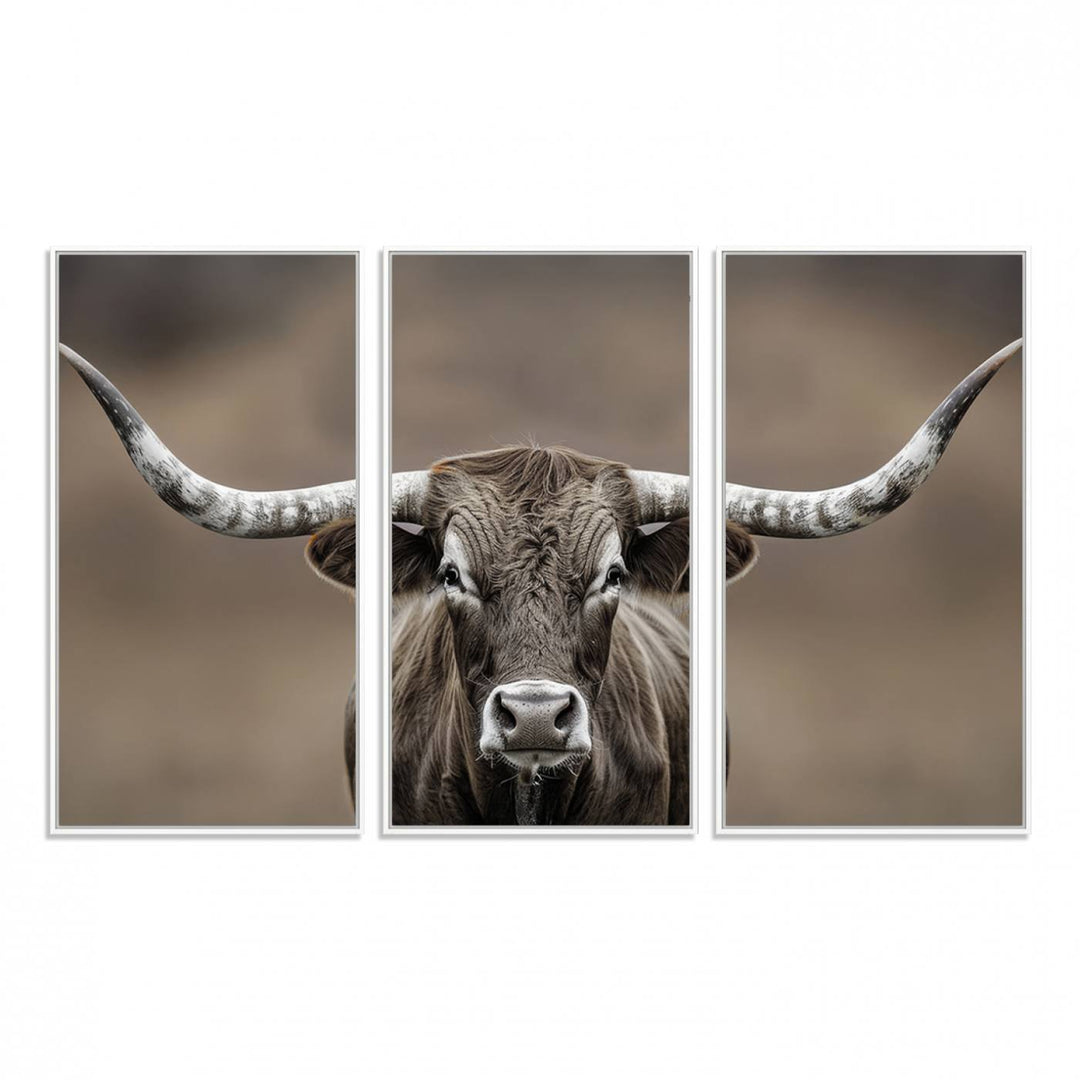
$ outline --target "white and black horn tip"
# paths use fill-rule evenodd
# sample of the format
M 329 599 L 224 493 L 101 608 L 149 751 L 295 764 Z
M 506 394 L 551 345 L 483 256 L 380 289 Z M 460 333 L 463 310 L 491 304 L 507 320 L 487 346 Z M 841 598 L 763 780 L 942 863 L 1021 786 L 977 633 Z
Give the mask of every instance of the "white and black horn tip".
M 890 513 L 908 499 L 931 474 L 972 402 L 1003 364 L 1022 349 L 1023 339 L 1017 339 L 984 361 L 954 389 L 891 460 L 871 475 L 841 487 L 809 492 L 765 489 L 726 483 L 726 518 L 753 534 L 785 538 L 826 538 L 859 529 Z
M 355 517 L 357 484 L 352 480 L 300 489 L 273 491 L 248 491 L 222 486 L 195 473 L 170 451 L 111 382 L 75 351 L 60 343 L 59 352 L 79 374 L 106 413 L 137 470 L 163 501 L 192 521 L 213 532 L 243 538 L 280 538 L 309 535 L 329 523 Z

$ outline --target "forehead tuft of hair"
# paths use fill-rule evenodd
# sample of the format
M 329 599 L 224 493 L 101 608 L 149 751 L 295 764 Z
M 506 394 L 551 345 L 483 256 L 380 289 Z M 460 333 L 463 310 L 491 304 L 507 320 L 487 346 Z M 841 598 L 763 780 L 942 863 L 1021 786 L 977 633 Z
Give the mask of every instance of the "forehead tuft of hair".
M 493 480 L 516 496 L 536 497 L 555 495 L 574 480 L 594 481 L 607 474 L 626 476 L 627 467 L 620 463 L 583 454 L 564 447 L 513 446 L 478 453 L 443 459 L 431 469 L 438 476 L 458 474 L 472 478 Z

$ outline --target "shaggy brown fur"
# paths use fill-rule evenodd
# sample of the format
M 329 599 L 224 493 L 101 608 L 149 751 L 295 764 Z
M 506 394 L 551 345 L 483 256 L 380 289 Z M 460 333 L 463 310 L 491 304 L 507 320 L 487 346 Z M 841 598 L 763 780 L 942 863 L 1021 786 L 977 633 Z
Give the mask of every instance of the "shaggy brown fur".
M 623 825 L 687 824 L 689 820 L 689 635 L 673 604 L 688 586 L 689 528 L 685 518 L 647 536 L 638 532 L 637 503 L 625 466 L 562 449 L 514 448 L 442 461 L 432 468 L 419 535 L 393 530 L 393 824 L 516 824 L 514 769 L 479 755 L 480 712 L 492 688 L 517 678 L 546 678 L 576 686 L 588 704 L 594 751 L 587 760 L 542 773 L 535 819 L 542 824 Z M 448 604 L 436 576 L 449 526 L 467 549 L 469 568 L 481 597 L 475 604 Z M 586 586 L 604 569 L 597 560 L 604 540 L 615 530 L 628 576 L 615 603 L 584 603 Z

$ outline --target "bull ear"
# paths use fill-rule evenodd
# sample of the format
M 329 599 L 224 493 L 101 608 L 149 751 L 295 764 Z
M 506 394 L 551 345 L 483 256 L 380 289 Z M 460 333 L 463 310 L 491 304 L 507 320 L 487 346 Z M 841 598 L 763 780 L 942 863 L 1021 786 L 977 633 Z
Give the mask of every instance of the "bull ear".
M 751 535 L 742 527 L 731 522 L 726 522 L 726 583 L 732 583 L 750 571 L 758 559 L 759 553 L 758 545 Z
M 439 563 L 439 553 L 426 531 L 421 530 L 416 532 L 394 525 L 391 529 L 392 549 L 392 595 L 397 595 L 430 588 Z
M 624 555 L 631 580 L 635 588 L 653 590 L 669 594 L 687 592 L 689 588 L 690 534 L 690 518 L 684 517 L 671 521 L 656 531 L 646 533 L 635 531 Z
M 311 538 L 305 550 L 305 558 L 317 575 L 351 595 L 355 595 L 355 520 L 348 520 L 327 525 Z

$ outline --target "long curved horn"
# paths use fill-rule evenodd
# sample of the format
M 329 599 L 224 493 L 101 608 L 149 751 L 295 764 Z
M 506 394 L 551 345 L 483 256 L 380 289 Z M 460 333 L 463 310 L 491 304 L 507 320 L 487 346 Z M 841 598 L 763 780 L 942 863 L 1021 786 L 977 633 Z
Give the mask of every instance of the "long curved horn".
M 334 521 L 356 517 L 356 485 L 354 480 L 300 489 L 276 491 L 246 491 L 218 485 L 194 472 L 170 451 L 111 382 L 79 354 L 60 343 L 59 352 L 80 375 L 108 416 L 137 470 L 163 501 L 192 521 L 213 532 L 243 538 L 280 538 L 307 535 Z
M 806 492 L 754 488 L 732 483 L 726 484 L 726 517 L 754 534 L 786 538 L 828 538 L 861 528 L 881 518 L 905 502 L 931 474 L 972 402 L 1004 363 L 1020 350 L 1024 340 L 1019 338 L 987 359 L 961 382 L 919 428 L 900 452 L 874 473 L 849 485 L 820 491 Z
M 688 475 L 635 470 L 628 470 L 637 494 L 639 507 L 639 520 L 641 524 L 665 522 L 688 516 L 690 511 L 690 481 Z
M 394 473 L 392 479 L 392 508 L 391 521 L 418 524 L 422 521 L 424 503 L 429 480 L 428 470 L 419 470 Z

